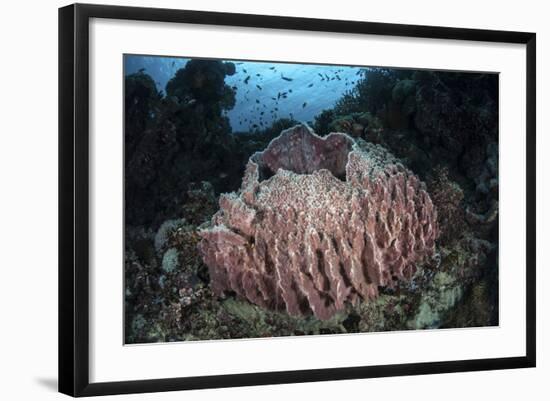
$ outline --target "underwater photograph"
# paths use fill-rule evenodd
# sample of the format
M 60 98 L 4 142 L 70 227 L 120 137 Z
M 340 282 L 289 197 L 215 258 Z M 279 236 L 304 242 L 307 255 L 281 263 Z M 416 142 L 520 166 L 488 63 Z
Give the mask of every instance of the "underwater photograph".
M 230 60 L 124 54 L 124 344 L 356 333 L 499 326 L 498 220 L 499 178 L 499 73 L 467 72 L 369 66 L 326 65 L 275 61 Z

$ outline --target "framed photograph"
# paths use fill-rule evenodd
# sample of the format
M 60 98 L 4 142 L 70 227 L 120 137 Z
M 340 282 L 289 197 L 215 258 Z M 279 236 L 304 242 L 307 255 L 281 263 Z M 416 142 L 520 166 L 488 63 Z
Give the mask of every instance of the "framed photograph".
M 59 391 L 74 396 L 84 396 L 531 367 L 535 366 L 535 33 L 531 33 L 208 12 L 76 4 L 59 9 Z

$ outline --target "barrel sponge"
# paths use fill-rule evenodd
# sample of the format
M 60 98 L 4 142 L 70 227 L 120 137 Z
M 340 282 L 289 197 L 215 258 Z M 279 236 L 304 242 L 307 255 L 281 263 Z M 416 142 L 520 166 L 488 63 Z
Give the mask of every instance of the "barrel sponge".
M 219 196 L 220 209 L 213 217 L 209 225 L 200 231 L 199 251 L 209 269 L 212 291 L 217 295 L 231 293 L 263 307 L 276 310 L 285 310 L 292 315 L 313 315 L 322 320 L 328 319 L 347 304 L 376 298 L 380 287 L 394 288 L 398 282 L 411 279 L 418 263 L 433 254 L 438 233 L 436 210 L 422 182 L 383 147 L 361 141 L 357 142 L 346 134 L 332 133 L 325 137 L 319 137 L 304 124 L 283 131 L 263 152 L 256 153 L 248 160 L 240 191 Z

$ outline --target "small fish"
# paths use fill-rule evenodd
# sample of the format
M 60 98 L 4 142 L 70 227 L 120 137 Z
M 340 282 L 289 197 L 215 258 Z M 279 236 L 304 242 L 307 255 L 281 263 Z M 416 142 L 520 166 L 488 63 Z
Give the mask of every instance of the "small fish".
M 293 79 L 288 77 L 285 77 L 285 76 L 281 74 L 281 78 L 286 81 L 293 81 Z
M 361 74 L 361 70 L 358 70 L 356 73 L 356 75 L 360 75 Z
M 279 91 L 277 95 L 277 100 L 279 100 L 281 96 L 281 94 Z
M 260 111 L 260 115 L 264 115 L 264 111 L 262 111 L 261 113 Z
M 341 79 L 337 74 L 335 75 L 338 80 L 342 80 Z
M 237 90 L 238 89 L 237 86 L 233 86 L 231 87 L 233 90 Z
M 289 89 L 288 92 L 291 93 L 292 93 L 292 89 Z
M 273 97 L 270 98 L 275 101 L 277 100 L 277 98 Z
M 174 67 L 175 66 L 175 62 L 173 61 L 172 60 L 171 66 Z
M 140 68 L 138 71 L 139 73 L 143 73 L 146 69 L 147 68 Z
M 305 102 L 302 104 L 302 108 L 305 108 L 307 106 L 307 102 Z
M 259 77 L 261 75 L 258 73 L 255 75 Z
M 223 172 L 219 174 L 219 177 L 222 179 L 224 179 L 228 177 L 228 174 L 227 173 L 223 173 Z
M 273 70 L 275 69 L 275 67 L 271 67 L 268 69 Z
M 259 104 L 261 102 L 257 99 L 256 98 L 256 103 Z
M 282 91 L 281 96 L 285 96 L 287 93 L 288 92 L 283 92 Z
M 313 86 L 315 84 L 311 83 L 307 86 L 309 88 Z
M 330 77 L 326 74 L 324 74 L 326 79 L 326 80 L 330 80 Z
M 322 78 L 323 78 L 323 75 L 320 73 L 317 74 Z
M 246 73 L 247 73 L 247 70 L 243 68 L 243 72 Z
M 260 85 L 256 85 L 256 87 L 260 90 L 262 90 L 262 87 Z
M 252 128 L 258 128 L 258 125 L 256 124 L 251 125 L 254 127 Z
M 248 82 L 251 77 L 249 76 L 247 76 L 244 81 L 245 84 L 248 84 Z

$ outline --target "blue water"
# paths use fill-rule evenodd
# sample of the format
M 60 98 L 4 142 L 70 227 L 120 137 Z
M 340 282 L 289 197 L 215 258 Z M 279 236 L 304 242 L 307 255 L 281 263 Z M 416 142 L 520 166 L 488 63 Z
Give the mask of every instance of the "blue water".
M 345 92 L 351 89 L 364 72 L 364 68 L 358 67 L 243 61 L 233 61 L 236 67 L 236 73 L 225 78 L 226 85 L 237 87 L 235 107 L 227 112 L 233 131 L 248 131 L 253 129 L 255 124 L 258 128 L 266 128 L 275 120 L 281 118 L 293 118 L 301 122 L 310 123 L 322 110 L 332 108 Z M 167 83 L 180 68 L 184 67 L 189 59 L 169 57 L 127 55 L 124 60 L 125 74 L 132 74 L 142 69 L 154 79 L 158 89 L 163 91 Z M 250 77 L 246 83 L 246 77 Z

